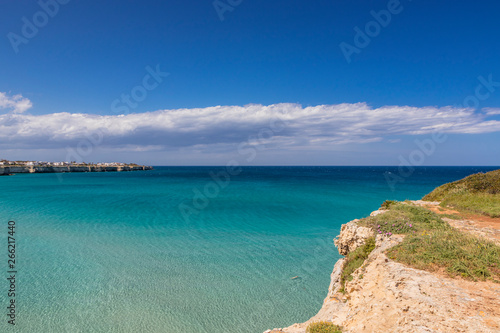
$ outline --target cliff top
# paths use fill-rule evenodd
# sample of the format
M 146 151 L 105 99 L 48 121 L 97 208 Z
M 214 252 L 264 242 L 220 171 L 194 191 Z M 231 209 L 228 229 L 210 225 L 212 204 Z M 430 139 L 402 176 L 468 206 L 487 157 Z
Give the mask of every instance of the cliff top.
M 492 217 L 500 217 L 500 169 L 486 173 L 480 173 L 471 175 L 463 179 L 453 182 L 445 184 L 437 188 L 422 198 L 426 201 L 440 201 L 442 207 L 449 207 L 464 211 L 486 215 Z

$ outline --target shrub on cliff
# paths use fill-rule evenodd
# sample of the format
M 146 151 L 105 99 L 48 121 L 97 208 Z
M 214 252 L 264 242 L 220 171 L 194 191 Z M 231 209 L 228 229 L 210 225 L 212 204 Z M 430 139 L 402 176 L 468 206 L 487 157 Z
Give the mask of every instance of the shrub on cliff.
M 311 323 L 307 328 L 306 332 L 309 333 L 342 333 L 342 328 L 330 322 L 321 321 L 319 322 Z
M 396 204 L 397 202 L 393 200 L 387 200 L 383 202 L 381 206 L 382 209 L 390 209 L 392 205 Z

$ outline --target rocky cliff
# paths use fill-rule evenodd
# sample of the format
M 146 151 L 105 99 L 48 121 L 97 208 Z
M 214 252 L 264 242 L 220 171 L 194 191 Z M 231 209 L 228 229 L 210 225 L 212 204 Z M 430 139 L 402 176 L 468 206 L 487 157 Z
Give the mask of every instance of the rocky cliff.
M 87 166 L 46 166 L 48 167 L 36 166 L 31 167 L 27 166 L 4 166 L 0 167 L 0 175 L 5 175 L 19 173 L 53 173 L 76 172 L 114 172 L 129 171 L 148 170 L 152 170 L 153 168 L 149 166 L 131 166 L 127 165 L 123 166 L 99 166 L 89 165 Z
M 313 322 L 326 321 L 343 327 L 343 332 L 466 332 L 500 332 L 500 284 L 491 282 L 478 282 L 448 277 L 444 275 L 411 268 L 389 259 L 384 251 L 403 241 L 404 235 L 383 236 L 377 235 L 375 248 L 362 265 L 352 275 L 353 279 L 345 283 L 345 290 L 341 292 L 340 280 L 346 259 L 342 257 L 334 266 L 328 293 L 319 312 L 307 322 L 280 329 L 269 330 L 266 332 L 285 332 L 294 333 L 305 332 L 308 325 Z M 357 225 L 357 219 L 342 226 L 341 232 L 334 242 L 341 254 L 346 255 L 362 245 L 374 233 L 371 229 Z M 383 212 L 375 211 L 372 216 Z

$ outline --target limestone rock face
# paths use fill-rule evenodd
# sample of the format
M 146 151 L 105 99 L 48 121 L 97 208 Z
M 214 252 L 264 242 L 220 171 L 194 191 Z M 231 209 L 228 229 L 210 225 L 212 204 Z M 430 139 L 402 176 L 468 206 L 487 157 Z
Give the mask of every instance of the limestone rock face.
M 376 211 L 375 211 L 370 214 L 371 217 L 376 216 L 383 213 L 387 212 L 389 210 L 380 209 Z
M 338 250 L 341 255 L 346 255 L 350 252 L 354 250 L 358 247 L 364 245 L 366 239 L 373 235 L 373 230 L 370 228 L 358 226 L 357 222 L 358 220 L 354 220 L 346 224 L 342 225 L 340 235 L 334 239 L 334 243 Z

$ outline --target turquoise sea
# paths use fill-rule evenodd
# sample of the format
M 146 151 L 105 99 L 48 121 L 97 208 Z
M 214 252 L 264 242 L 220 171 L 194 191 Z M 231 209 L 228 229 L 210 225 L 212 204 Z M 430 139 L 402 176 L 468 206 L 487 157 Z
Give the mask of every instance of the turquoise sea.
M 23 174 L 0 178 L 0 213 L 1 265 L 0 301 L 3 313 L 0 332 L 46 333 L 51 332 L 189 332 L 258 332 L 307 320 L 319 310 L 327 291 L 333 266 L 339 256 L 332 242 L 342 224 L 367 215 L 387 199 L 418 199 L 437 186 L 479 171 L 491 171 L 494 167 L 420 167 L 390 188 L 385 177 L 386 172 L 399 175 L 396 167 L 245 167 L 236 175 L 214 181 L 211 175 L 223 172 L 223 167 L 157 167 L 152 171 L 109 173 Z M 16 220 L 16 294 L 17 314 L 15 329 L 7 325 L 7 224 L 9 220 Z

